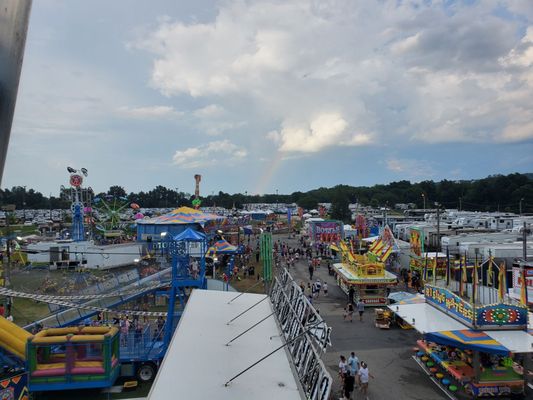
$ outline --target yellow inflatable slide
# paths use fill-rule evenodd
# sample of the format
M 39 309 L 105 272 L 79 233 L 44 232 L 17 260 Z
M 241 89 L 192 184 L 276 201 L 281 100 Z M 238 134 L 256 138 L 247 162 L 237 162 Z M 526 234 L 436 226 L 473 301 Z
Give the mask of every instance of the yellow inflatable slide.
M 26 359 L 26 347 L 27 339 L 32 335 L 22 328 L 0 316 L 0 347 L 1 347 L 10 353 L 24 360 Z

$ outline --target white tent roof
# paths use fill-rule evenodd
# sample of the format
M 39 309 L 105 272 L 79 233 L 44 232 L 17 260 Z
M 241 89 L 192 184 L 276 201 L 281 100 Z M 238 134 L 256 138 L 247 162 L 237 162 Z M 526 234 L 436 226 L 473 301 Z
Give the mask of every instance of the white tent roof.
M 524 331 L 485 331 L 483 332 L 499 342 L 505 347 L 514 353 L 529 353 L 533 352 L 533 336 L 528 333 Z
M 449 330 L 454 330 L 467 329 L 466 326 L 426 303 L 418 303 L 420 304 L 390 305 L 389 308 L 408 323 L 414 327 L 418 332 L 423 333 L 435 332 Z M 413 318 L 415 322 L 413 324 Z
M 466 326 L 426 303 L 421 304 L 391 305 L 387 307 L 390 309 L 421 333 L 426 333 L 453 330 L 460 330 L 471 329 Z M 514 353 L 533 353 L 533 336 L 527 332 L 519 330 L 512 330 L 492 331 L 484 331 L 484 333 L 496 340 L 502 345 Z M 415 322 L 412 324 L 413 318 Z
M 154 400 L 175 398 L 178 392 L 183 399 L 194 400 L 216 399 L 221 400 L 250 399 L 259 400 L 302 400 L 299 387 L 291 369 L 287 355 L 283 349 L 275 353 L 225 387 L 227 381 L 278 347 L 283 343 L 274 317 L 269 318 L 256 329 L 242 336 L 229 346 L 224 345 L 230 340 L 273 312 L 270 301 L 264 301 L 228 325 L 227 322 L 266 296 L 246 293 L 228 305 L 229 300 L 235 297 L 236 293 L 215 291 L 194 290 L 188 301 L 158 374 L 147 399 Z

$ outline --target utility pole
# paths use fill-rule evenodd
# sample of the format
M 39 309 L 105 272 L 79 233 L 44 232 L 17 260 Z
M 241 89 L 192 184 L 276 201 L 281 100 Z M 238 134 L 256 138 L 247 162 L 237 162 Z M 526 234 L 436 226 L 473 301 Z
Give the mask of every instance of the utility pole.
M 459 197 L 459 211 L 462 211 L 462 197 Z
M 25 209 L 26 204 L 25 200 L 26 190 L 26 186 L 23 186 L 24 191 L 23 191 L 22 195 L 22 199 L 23 215 L 24 222 L 26 222 L 26 207 Z
M 521 217 L 522 215 L 522 203 L 524 199 L 525 198 L 521 198 L 519 202 L 519 213 Z
M 5 211 L 6 217 L 6 256 L 7 258 L 6 267 L 3 272 L 3 283 L 4 287 L 8 286 L 10 277 L 11 263 L 11 248 L 10 250 L 11 239 L 10 220 L 9 222 L 10 216 L 10 212 L 14 211 L 16 207 L 15 205 L 7 205 L 2 207 L 2 210 Z

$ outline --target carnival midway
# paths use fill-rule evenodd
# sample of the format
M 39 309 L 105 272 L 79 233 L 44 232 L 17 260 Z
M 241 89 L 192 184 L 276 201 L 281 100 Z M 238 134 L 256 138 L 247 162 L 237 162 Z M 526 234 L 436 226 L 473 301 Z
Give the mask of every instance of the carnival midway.
M 311 195 L 282 202 L 278 190 L 264 203 L 251 202 L 259 196 L 233 195 L 246 201 L 226 208 L 207 203 L 201 193 L 208 171 L 172 183 L 190 189 L 193 194 L 164 201 L 164 207 L 150 207 L 124 190 L 94 195 L 91 167 L 64 164 L 65 175 L 49 177 L 60 189 L 61 210 L 46 209 L 26 209 L 26 186 L 19 186 L 23 209 L 3 202 L 0 214 L 0 400 L 122 399 L 139 400 L 244 400 L 398 400 L 533 399 L 533 218 L 524 193 L 530 193 L 532 174 L 518 174 L 524 183 L 501 195 L 518 200 L 504 212 L 467 210 L 447 208 L 427 197 L 439 195 L 407 181 L 395 182 L 397 191 L 423 203 L 390 203 L 371 194 L 361 204 L 340 185 L 335 188 L 344 194 L 331 205 Z M 400 102 L 379 78 L 379 89 L 340 107 L 373 115 L 372 102 L 382 108 L 375 115 L 395 112 L 395 120 L 376 123 L 403 132 L 421 126 L 425 132 L 409 143 L 413 147 L 426 136 L 441 132 L 460 140 L 460 115 L 439 105 L 447 98 L 469 115 L 467 134 L 474 132 L 479 144 L 489 111 L 462 102 L 462 87 L 480 86 L 470 77 L 489 76 L 486 68 L 476 72 L 469 48 L 483 48 L 480 31 L 465 31 L 445 47 L 460 49 L 467 37 L 467 51 L 458 51 L 459 63 L 470 68 L 460 85 L 431 72 L 432 65 L 413 65 L 418 57 L 402 60 L 402 54 L 423 49 L 433 32 L 423 30 L 439 12 L 460 22 L 478 15 L 451 1 L 439 8 L 431 2 L 397 2 L 398 12 L 388 3 L 386 9 L 408 17 L 382 30 L 381 41 L 393 44 L 370 43 L 372 58 L 348 59 L 334 51 L 369 39 L 351 36 L 359 31 L 320 30 L 325 26 L 369 25 L 348 18 L 360 11 L 300 5 L 296 9 L 310 24 L 287 23 L 295 9 L 283 3 L 279 14 L 274 13 L 275 3 L 248 9 L 248 1 L 226 10 L 233 2 L 221 2 L 214 10 L 192 8 L 188 15 L 157 16 L 162 28 L 151 36 L 152 20 L 134 19 L 136 25 L 127 25 L 123 7 L 106 7 L 106 18 L 95 18 L 100 36 L 128 42 L 128 78 L 141 68 L 133 62 L 133 53 L 157 41 L 155 50 L 172 56 L 155 60 L 151 91 L 165 80 L 177 86 L 161 92 L 167 105 L 152 107 L 118 107 L 117 99 L 160 98 L 135 92 L 133 83 L 108 74 L 98 62 L 119 53 L 116 41 L 98 41 L 107 57 L 94 57 L 87 47 L 56 39 L 68 37 L 52 22 L 57 13 L 91 40 L 92 8 L 84 9 L 83 18 L 73 19 L 64 1 L 60 8 L 35 10 L 35 18 L 48 18 L 32 29 L 43 34 L 31 43 L 39 74 L 33 82 L 46 82 L 51 91 L 25 90 L 33 100 L 19 116 L 19 129 L 45 149 L 33 131 L 83 137 L 96 126 L 91 123 L 106 114 L 76 114 L 113 107 L 113 118 L 155 117 L 151 121 L 184 115 L 186 109 L 210 136 L 253 125 L 234 111 L 216 104 L 227 90 L 254 82 L 262 83 L 244 90 L 256 95 L 267 87 L 274 93 L 263 109 L 250 107 L 260 96 L 232 102 L 235 108 L 246 102 L 246 113 L 266 116 L 289 105 L 280 101 L 293 92 L 314 102 L 314 86 L 336 96 L 312 105 L 316 118 L 301 126 L 295 116 L 306 114 L 305 107 L 277 117 L 282 127 L 265 135 L 278 144 L 276 159 L 262 153 L 258 161 L 272 164 L 270 178 L 288 150 L 316 152 L 315 144 L 331 149 L 328 137 L 344 148 L 387 138 L 377 129 L 349 137 L 353 123 L 331 107 L 345 97 L 343 76 L 352 69 L 361 77 L 369 65 L 383 72 L 390 57 L 399 75 L 447 85 L 433 85 L 442 93 L 449 85 L 459 96 L 440 95 L 437 108 L 430 85 L 415 87 L 408 96 L 421 92 L 429 107 L 448 117 L 446 130 L 421 120 L 395 127 L 412 105 Z M 516 159 L 530 141 L 531 121 L 504 113 L 525 107 L 505 101 L 524 98 L 527 79 L 512 73 L 530 66 L 525 49 L 532 43 L 531 27 L 517 25 L 503 31 L 524 34 L 500 41 L 521 44 L 498 52 L 493 60 L 475 55 L 513 85 L 485 85 L 483 94 L 493 92 L 502 111 L 497 120 L 511 120 L 501 139 L 492 131 L 500 157 L 516 139 Z M 14 113 L 32 2 L 28 0 L 3 0 L 0 9 L 0 183 L 2 178 Z M 213 169 L 230 167 L 232 155 L 245 159 L 248 149 L 225 139 L 175 151 L 175 167 L 200 168 L 194 157 L 203 157 Z M 484 27 L 529 21 L 525 16 L 499 2 L 495 9 L 482 5 Z M 91 59 L 91 65 L 46 46 L 49 41 L 80 49 Z M 424 160 L 384 159 L 392 172 L 423 167 Z M 288 27 L 307 26 L 297 37 L 313 42 L 313 51 L 285 51 L 299 46 Z M 55 81 L 41 70 L 56 71 L 76 92 L 55 92 Z M 230 48 L 235 60 L 216 55 L 235 35 L 246 49 Z M 74 161 L 91 147 L 63 139 Z M 48 165 L 26 148 L 16 157 L 31 157 L 25 168 Z M 203 84 L 202 65 L 213 64 L 218 71 Z M 142 44 L 128 39 L 124 26 L 144 39 Z M 184 90 L 190 71 L 195 71 L 190 97 Z M 125 170 L 116 159 L 100 171 Z M 350 37 L 349 45 L 331 44 L 329 38 Z M 59 58 L 63 66 L 38 57 L 41 52 Z M 281 92 L 269 87 L 269 75 L 285 87 Z M 183 45 L 183 52 L 164 39 L 168 34 Z M 422 9 L 423 26 L 417 27 L 414 9 Z M 175 89 L 182 98 L 195 101 L 170 103 Z M 381 14 L 360 5 L 364 18 Z M 498 92 L 498 87 L 520 87 L 521 92 Z M 393 95 L 382 107 L 378 91 Z M 114 119 L 101 136 L 124 123 Z M 200 46 L 208 49 L 208 64 L 197 51 Z M 230 123 L 218 118 L 224 113 L 239 118 Z M 105 154 L 93 151 L 98 163 L 105 164 Z M 261 25 L 277 14 L 289 18 Z M 497 200 L 487 200 L 482 208 L 493 209 Z M 407 38 L 407 25 L 421 30 Z M 203 92 L 217 94 L 216 103 L 203 96 Z M 59 111 L 64 120 L 46 119 Z M 474 115 L 481 115 L 483 126 L 476 126 Z M 224 159 L 211 158 L 221 147 Z M 332 77 L 334 86 L 318 86 Z M 58 108 L 38 108 L 58 101 Z M 62 163 L 55 153 L 51 156 L 54 165 Z M 365 92 L 362 84 L 348 92 Z M 363 120 L 355 131 L 366 132 Z M 476 8 L 482 2 L 462 2 Z M 138 165 L 150 171 L 150 161 Z M 164 71 L 177 72 L 169 80 Z M 115 99 L 99 94 L 109 91 Z M 113 31 L 104 30 L 111 20 Z M 239 32 L 241 25 L 253 30 Z M 118 87 L 129 88 L 123 96 Z
M 531 392 L 533 334 L 529 309 L 533 274 L 528 218 L 522 219 L 522 229 L 516 232 L 516 257 L 499 257 L 492 241 L 476 242 L 472 236 L 466 246 L 450 246 L 449 232 L 439 232 L 439 242 L 432 246 L 432 209 L 409 222 L 386 210 L 380 215 L 361 208 L 353 209 L 353 225 L 328 218 L 329 204 L 322 204 L 318 210 L 305 210 L 295 204 L 271 205 L 277 211 L 264 211 L 270 205 L 249 204 L 242 211 L 203 208 L 200 194 L 201 174 L 194 175 L 193 207 L 179 207 L 149 218 L 139 204 L 90 196 L 84 185 L 89 178 L 88 169 L 68 167 L 68 196 L 72 218 L 68 235 L 61 231 L 56 239 L 10 239 L 1 269 L 0 348 L 4 369 L 1 382 L 3 398 L 25 399 L 98 398 L 170 398 L 177 391 L 187 398 L 232 398 L 383 399 L 392 386 L 400 398 L 462 399 L 484 397 L 527 398 Z M 101 220 L 92 211 L 99 202 L 111 215 Z M 110 237 L 121 243 L 106 244 Z M 407 232 L 408 241 L 398 238 Z

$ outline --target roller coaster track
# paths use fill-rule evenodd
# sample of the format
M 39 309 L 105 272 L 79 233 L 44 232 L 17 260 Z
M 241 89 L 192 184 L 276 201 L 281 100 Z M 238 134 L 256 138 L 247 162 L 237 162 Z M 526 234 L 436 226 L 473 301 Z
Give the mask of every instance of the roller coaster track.
M 101 312 L 120 312 L 120 314 L 146 316 L 166 316 L 166 312 L 151 312 L 135 310 L 116 310 L 115 308 L 136 298 L 154 291 L 169 284 L 170 282 L 171 267 L 144 278 L 134 283 L 127 285 L 121 289 L 108 293 L 88 295 L 68 296 L 56 296 L 33 294 L 13 291 L 12 297 L 26 298 L 46 303 L 59 305 L 68 308 L 48 316 L 25 327 L 27 329 L 39 324 L 46 326 L 67 326 L 82 321 L 95 315 Z M 80 304 L 73 300 L 88 300 Z
M 125 291 L 118 290 L 118 291 L 107 293 L 94 295 L 62 295 L 58 296 L 54 295 L 36 294 L 12 290 L 7 288 L 0 287 L 0 295 L 13 297 L 26 298 L 46 303 L 57 304 L 58 301 L 86 300 L 106 298 L 139 294 L 148 291 L 146 290 L 156 289 L 161 287 L 168 286 L 171 282 L 155 282 L 146 286 L 141 289 Z
M 13 297 L 24 298 L 46 303 L 59 305 L 64 307 L 80 309 L 99 312 L 118 312 L 110 308 L 92 306 L 84 304 L 80 304 L 55 298 L 54 296 L 42 295 L 38 295 L 21 292 L 11 291 L 13 290 L 0 289 L 0 294 Z M 166 316 L 167 312 L 152 312 L 132 310 L 120 310 L 119 312 L 122 314 L 142 316 Z M 136 294 L 143 293 L 151 289 L 155 289 L 162 286 L 154 284 L 152 288 L 147 288 L 141 292 L 135 292 Z M 105 296 L 101 297 L 96 295 L 91 299 L 105 298 Z M 61 298 L 66 296 L 57 296 Z

